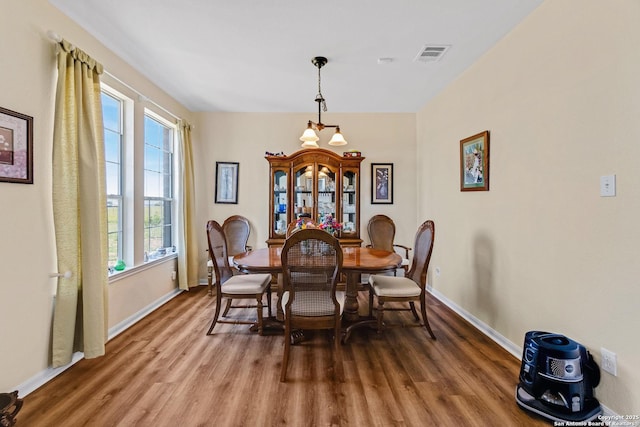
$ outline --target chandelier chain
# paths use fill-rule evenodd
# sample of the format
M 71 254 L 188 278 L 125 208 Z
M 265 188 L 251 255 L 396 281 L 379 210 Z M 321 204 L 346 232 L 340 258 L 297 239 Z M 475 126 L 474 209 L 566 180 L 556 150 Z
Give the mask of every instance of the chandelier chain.
M 327 109 L 326 102 L 321 92 L 321 66 L 318 66 L 318 94 L 315 101 L 319 102 L 322 108 L 322 111 L 327 112 Z

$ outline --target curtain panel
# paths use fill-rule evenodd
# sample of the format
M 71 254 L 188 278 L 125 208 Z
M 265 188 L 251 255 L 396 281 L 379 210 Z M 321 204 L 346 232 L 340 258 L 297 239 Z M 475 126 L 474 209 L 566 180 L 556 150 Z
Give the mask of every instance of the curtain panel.
M 178 205 L 178 244 L 179 248 L 178 259 L 178 278 L 179 288 L 185 290 L 198 285 L 198 259 L 197 232 L 195 228 L 195 201 L 194 174 L 190 125 L 180 119 L 179 123 L 179 148 L 180 152 L 178 191 L 179 200 Z
M 74 351 L 83 351 L 86 359 L 104 355 L 107 336 L 107 231 L 104 141 L 100 85 L 100 75 L 103 71 L 102 66 L 83 51 L 63 40 L 57 44 L 57 66 L 58 76 L 55 107 L 53 153 L 53 204 L 56 247 L 59 272 L 71 271 L 71 278 L 59 277 L 57 285 L 52 336 L 52 366 L 57 367 L 70 363 Z

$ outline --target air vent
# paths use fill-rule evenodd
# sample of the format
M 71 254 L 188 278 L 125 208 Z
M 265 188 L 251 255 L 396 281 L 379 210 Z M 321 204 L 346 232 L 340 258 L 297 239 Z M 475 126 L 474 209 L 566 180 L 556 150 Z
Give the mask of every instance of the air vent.
M 414 60 L 414 62 L 438 62 L 450 47 L 449 45 L 427 45 L 423 47 Z

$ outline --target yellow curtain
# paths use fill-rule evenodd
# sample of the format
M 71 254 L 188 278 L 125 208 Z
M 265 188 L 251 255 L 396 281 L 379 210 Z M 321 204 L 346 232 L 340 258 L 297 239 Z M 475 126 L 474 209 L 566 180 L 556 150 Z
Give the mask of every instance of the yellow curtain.
M 178 276 L 179 288 L 185 290 L 198 285 L 198 250 L 194 216 L 195 212 L 194 175 L 190 125 L 182 121 L 179 121 L 180 176 L 178 182 L 179 187 L 178 192 L 179 196 L 178 209 L 178 243 L 179 247 L 178 262 Z
M 86 359 L 104 355 L 107 336 L 107 238 L 106 199 L 103 126 L 100 85 L 101 64 L 64 40 L 57 45 L 58 77 L 55 108 L 53 154 L 53 206 L 56 244 L 59 272 L 72 272 L 71 278 L 60 277 L 58 281 L 53 323 L 52 346 L 52 365 L 56 367 L 70 363 L 74 351 L 83 351 Z

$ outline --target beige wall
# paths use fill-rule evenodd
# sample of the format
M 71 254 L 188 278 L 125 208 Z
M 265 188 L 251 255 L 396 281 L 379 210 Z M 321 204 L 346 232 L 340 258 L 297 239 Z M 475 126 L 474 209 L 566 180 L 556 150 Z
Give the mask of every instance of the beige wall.
M 0 340 L 2 347 L 0 354 L 0 391 L 10 391 L 34 377 L 45 375 L 49 365 L 51 321 L 56 281 L 48 276 L 56 270 L 51 193 L 53 113 L 56 77 L 54 43 L 46 37 L 47 30 L 52 30 L 79 46 L 103 64 L 107 70 L 169 110 L 191 121 L 191 114 L 116 56 L 45 0 L 3 1 L 0 16 L 0 55 L 1 59 L 0 106 L 34 117 L 34 185 L 0 183 L 2 234 L 0 241 L 0 326 Z M 170 276 L 176 262 L 171 261 L 155 266 L 136 275 L 129 276 L 110 285 L 109 327 L 111 328 L 151 304 L 176 288 Z
M 640 319 L 638 307 L 640 299 L 638 245 L 640 238 L 640 187 L 636 182 L 640 152 L 640 28 L 640 3 L 634 0 L 599 1 L 549 0 L 418 114 L 418 161 L 427 167 L 420 176 L 418 216 L 434 218 L 438 231 L 431 266 L 442 268 L 440 278 L 430 277 L 433 288 L 521 347 L 526 330 L 546 330 L 565 334 L 586 345 L 599 363 L 601 346 L 618 355 L 618 378 L 604 372 L 596 392 L 601 401 L 619 414 L 640 414 Z M 484 130 L 491 131 L 490 192 L 459 192 L 459 140 Z M 617 174 L 617 197 L 599 197 L 600 175 Z
M 299 138 L 309 119 L 314 119 L 314 114 L 202 113 L 198 116 L 197 138 L 203 143 L 194 147 L 197 176 L 198 223 L 202 224 L 201 245 L 206 248 L 204 227 L 208 218 L 221 222 L 227 217 L 234 214 L 242 214 L 250 220 L 252 227 L 249 244 L 255 247 L 265 247 L 268 236 L 269 166 L 264 157 L 265 151 L 291 154 L 301 149 Z M 332 147 L 327 144 L 332 135 L 333 129 L 325 129 L 320 134 L 319 146 L 341 153 L 349 149 L 360 150 L 365 158 L 361 166 L 361 184 L 362 188 L 361 207 L 361 222 L 364 226 L 373 214 L 382 213 L 398 219 L 397 241 L 412 247 L 417 224 L 415 188 L 416 176 L 415 151 L 415 114 L 346 114 L 328 113 L 322 117 L 324 123 L 339 124 L 348 145 L 344 147 Z M 215 161 L 239 162 L 239 204 L 214 204 Z M 371 204 L 371 163 L 394 163 L 394 205 Z M 201 255 L 201 277 L 205 277 L 206 252 Z M 366 228 L 362 227 L 360 236 L 367 242 Z

